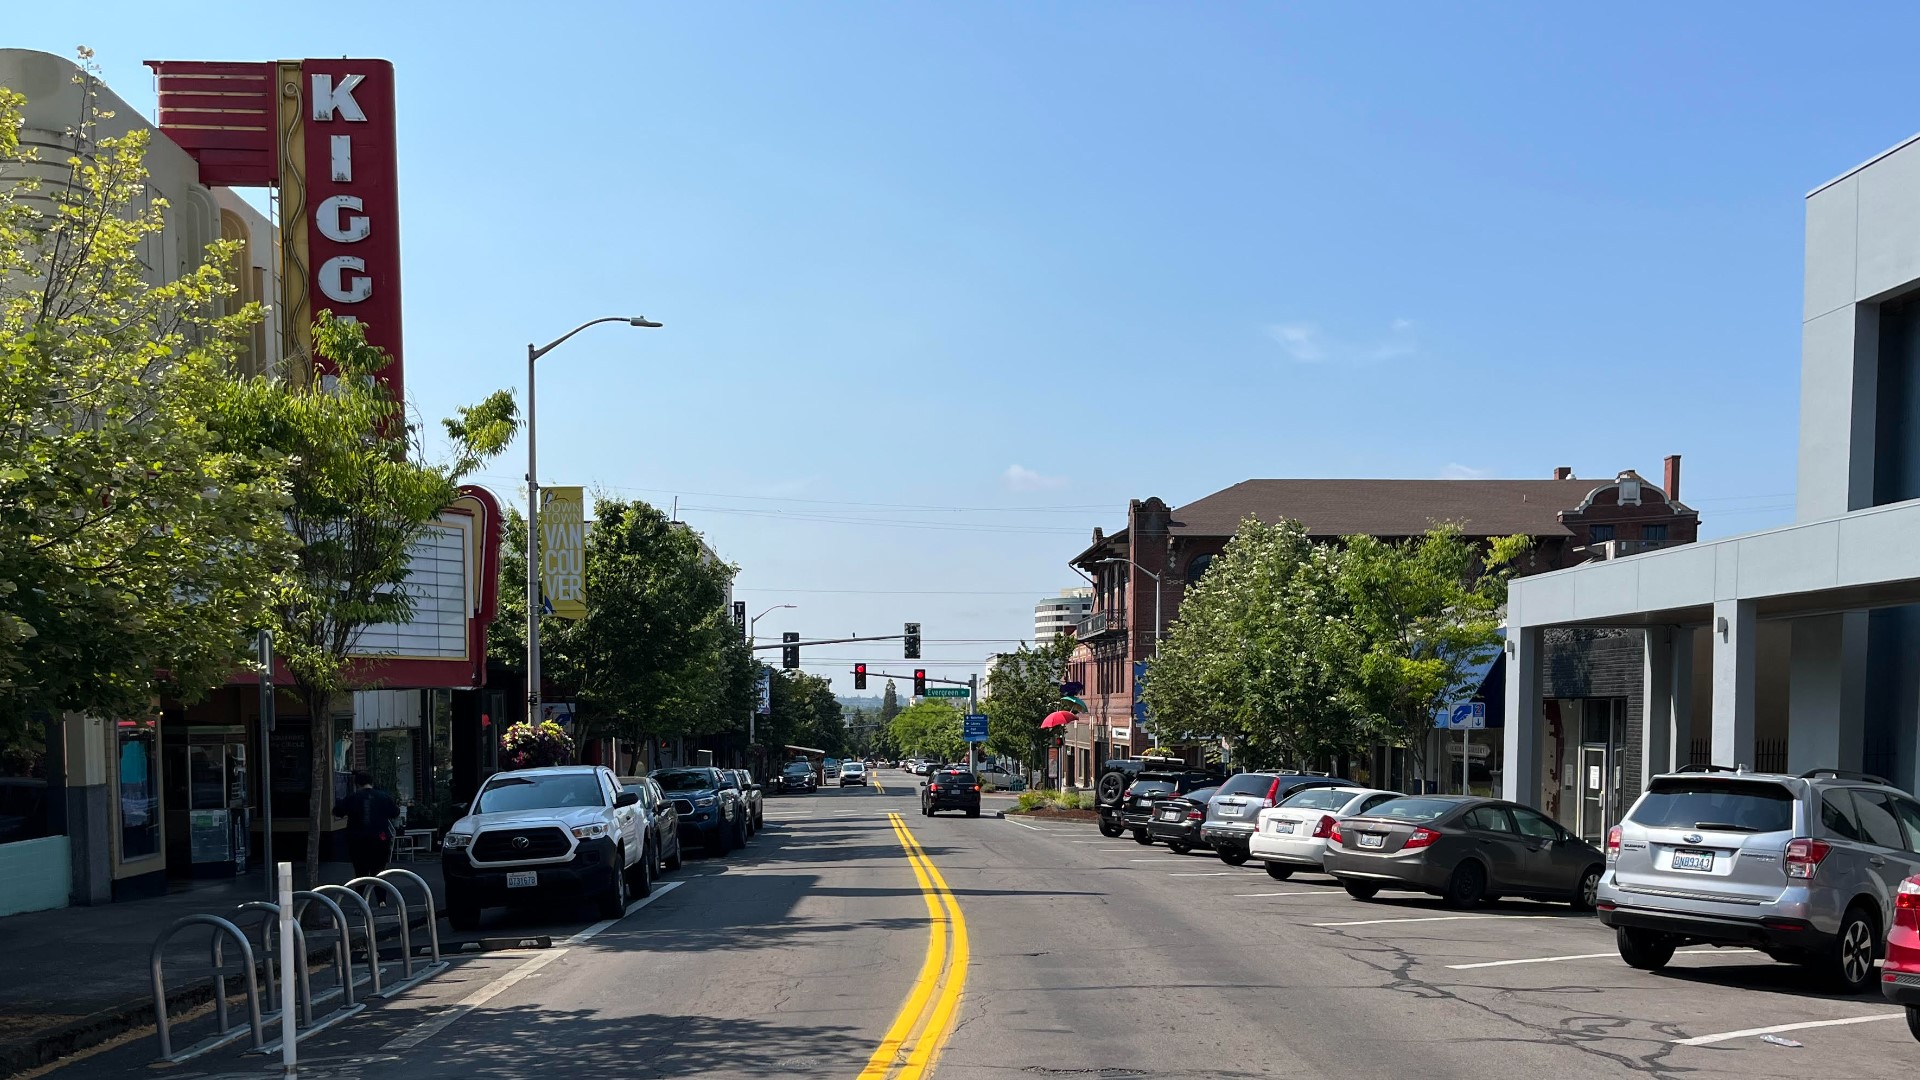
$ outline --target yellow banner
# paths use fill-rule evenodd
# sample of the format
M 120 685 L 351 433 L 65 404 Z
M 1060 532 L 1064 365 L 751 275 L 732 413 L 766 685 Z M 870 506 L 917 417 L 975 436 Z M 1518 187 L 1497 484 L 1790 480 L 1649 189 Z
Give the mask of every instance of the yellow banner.
M 541 537 L 541 583 L 545 611 L 559 617 L 576 620 L 585 619 L 587 612 L 584 576 L 585 560 L 584 535 L 586 519 L 583 488 L 577 487 L 550 487 L 542 490 L 539 526 Z

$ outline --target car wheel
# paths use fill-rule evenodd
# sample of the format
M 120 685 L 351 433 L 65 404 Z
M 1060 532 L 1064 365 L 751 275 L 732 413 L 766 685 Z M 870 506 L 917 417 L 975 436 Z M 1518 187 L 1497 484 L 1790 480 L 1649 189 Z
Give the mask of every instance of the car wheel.
M 626 911 L 628 891 L 627 886 L 627 876 L 624 870 L 612 874 L 613 880 L 610 886 L 601 894 L 598 905 L 600 916 L 604 919 L 617 919 L 623 917 Z
M 932 817 L 935 811 L 930 804 L 922 805 L 922 814 L 926 817 Z
M 1617 949 L 1623 961 L 1633 968 L 1650 971 L 1659 970 L 1670 961 L 1675 951 L 1675 941 L 1667 935 L 1647 929 L 1620 926 L 1616 931 Z
M 1124 830 L 1118 825 L 1103 820 L 1099 824 L 1098 828 L 1102 836 L 1110 838 L 1118 838 L 1122 836 Z
M 1603 868 L 1599 866 L 1588 867 L 1583 874 L 1570 902 L 1571 907 L 1577 911 L 1587 912 L 1594 910 L 1599 883 L 1603 874 Z
M 1250 860 L 1250 853 L 1242 850 L 1226 849 L 1217 850 L 1218 858 L 1227 865 L 1236 867 L 1244 865 Z
M 1361 900 L 1371 900 L 1380 892 L 1380 886 L 1371 882 L 1344 880 L 1341 883 L 1344 889 L 1351 897 Z
M 672 855 L 663 860 L 663 866 L 666 871 L 679 871 L 683 864 L 683 850 L 679 838 L 675 836 Z
M 1822 963 L 1827 977 L 1836 989 L 1849 994 L 1863 993 L 1879 981 L 1874 965 L 1875 953 L 1879 935 L 1874 917 L 1865 907 L 1857 905 L 1848 909 L 1842 920 L 1840 930 Z
M 1294 874 L 1294 868 L 1268 861 L 1265 865 L 1267 872 L 1272 879 L 1283 881 L 1287 880 Z
M 1192 851 L 1192 845 L 1182 841 L 1168 841 L 1168 846 L 1171 851 L 1177 855 L 1186 855 Z
M 1135 842 L 1144 846 L 1151 846 L 1154 842 L 1152 838 L 1145 830 L 1135 830 L 1132 835 Z
M 979 807 L 972 807 L 967 809 L 966 816 L 970 818 L 978 818 L 981 812 Z
M 1484 902 L 1487 892 L 1487 876 L 1483 867 L 1477 862 L 1470 859 L 1460 863 L 1449 879 L 1444 898 L 1448 906 L 1458 909 L 1471 908 Z
M 468 932 L 476 931 L 479 927 L 481 909 L 474 897 L 462 891 L 449 888 L 446 893 L 446 908 L 448 920 L 452 928 L 457 931 Z
M 1916 1040 L 1920 1040 L 1920 1007 L 1908 1006 L 1905 1010 L 1910 1033 Z
M 645 897 L 650 895 L 653 889 L 654 856 L 649 844 L 641 858 L 630 872 L 628 884 L 629 893 L 636 897 Z

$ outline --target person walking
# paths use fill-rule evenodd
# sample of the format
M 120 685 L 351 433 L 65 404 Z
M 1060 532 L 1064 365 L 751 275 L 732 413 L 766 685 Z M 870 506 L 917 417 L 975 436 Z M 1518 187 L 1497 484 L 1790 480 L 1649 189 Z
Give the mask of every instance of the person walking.
M 393 821 L 400 815 L 400 808 L 388 794 L 373 786 L 373 779 L 367 771 L 355 771 L 353 775 L 354 791 L 337 801 L 333 808 L 334 816 L 347 818 L 347 841 L 355 877 L 375 876 L 385 869 L 391 857 Z

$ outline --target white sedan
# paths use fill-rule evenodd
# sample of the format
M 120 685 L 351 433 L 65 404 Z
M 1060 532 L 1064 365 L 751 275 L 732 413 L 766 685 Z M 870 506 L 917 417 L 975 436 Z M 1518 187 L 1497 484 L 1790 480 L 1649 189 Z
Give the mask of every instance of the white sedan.
M 1331 830 L 1337 819 L 1363 813 L 1388 800 L 1403 797 L 1400 792 L 1344 787 L 1303 789 L 1277 806 L 1259 811 L 1256 829 L 1249 841 L 1251 858 L 1264 861 L 1269 875 L 1277 880 L 1285 880 L 1298 870 L 1321 870 Z

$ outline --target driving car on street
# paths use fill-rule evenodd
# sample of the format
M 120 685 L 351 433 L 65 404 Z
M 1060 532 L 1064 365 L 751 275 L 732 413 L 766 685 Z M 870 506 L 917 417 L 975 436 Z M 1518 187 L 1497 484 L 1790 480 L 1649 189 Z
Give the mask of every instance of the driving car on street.
M 813 793 L 817 788 L 817 780 L 811 764 L 803 760 L 790 762 L 782 768 L 775 780 L 775 790 L 781 793 Z
M 1223 862 L 1237 867 L 1251 859 L 1250 844 L 1260 812 L 1276 805 L 1290 794 L 1303 788 L 1326 787 L 1358 787 L 1354 783 L 1322 773 L 1289 772 L 1247 772 L 1234 775 L 1222 784 L 1210 804 L 1202 832 L 1205 839 Z
M 497 906 L 536 906 L 562 899 L 592 900 L 604 919 L 624 914 L 630 893 L 650 893 L 653 862 L 638 793 L 623 791 L 610 770 L 595 766 L 567 766 L 508 771 L 489 776 L 477 793 L 469 811 L 448 830 L 443 843 L 442 869 L 449 922 L 458 930 L 476 929 L 483 908 Z
M 651 836 L 656 875 L 681 868 L 683 861 L 678 826 L 678 814 L 671 801 L 650 777 L 618 777 L 622 790 L 637 792 L 640 797 L 639 806 L 646 811 L 648 829 Z
M 1174 853 L 1184 855 L 1196 848 L 1208 846 L 1200 830 L 1205 820 L 1207 804 L 1218 788 L 1208 787 L 1193 790 L 1183 795 L 1169 795 L 1154 799 L 1148 829 L 1150 839 L 1165 842 Z
M 1600 852 L 1536 810 L 1500 800 L 1468 796 L 1437 795 L 1403 797 L 1382 802 L 1367 813 L 1333 823 L 1323 865 L 1355 899 L 1371 899 L 1383 889 L 1419 891 L 1442 897 L 1451 907 L 1469 908 L 1507 894 L 1564 901 L 1581 910 L 1591 909 L 1605 860 Z
M 1619 953 L 1630 966 L 1654 970 L 1667 964 L 1677 947 L 1693 943 L 1751 946 L 1781 961 L 1806 965 L 1843 992 L 1862 992 L 1876 981 L 1874 962 L 1899 911 L 1895 902 L 1904 879 L 1920 871 L 1920 802 L 1876 775 L 1825 769 L 1794 775 L 1747 772 L 1719 766 L 1696 766 L 1656 777 L 1607 839 L 1608 868 L 1596 894 L 1601 922 L 1615 929 Z
M 928 782 L 922 785 L 921 802 L 923 815 L 931 817 L 940 810 L 963 809 L 968 817 L 979 817 L 981 806 L 980 785 L 974 774 L 963 769 L 940 769 L 930 775 Z
M 864 787 L 868 785 L 868 774 L 866 764 L 856 761 L 849 761 L 843 767 L 840 774 L 840 787 L 860 786 Z
M 1249 841 L 1249 851 L 1253 859 L 1263 860 L 1271 878 L 1285 880 L 1298 870 L 1323 870 L 1325 853 L 1335 824 L 1340 818 L 1364 813 L 1389 800 L 1404 797 L 1402 793 L 1369 788 L 1315 787 L 1296 791 L 1277 806 L 1259 811 L 1254 832 Z
M 730 852 L 745 845 L 747 825 L 744 804 L 717 768 L 701 766 L 662 769 L 651 774 L 671 800 L 679 814 L 680 839 L 699 844 L 712 854 L 724 857 Z

